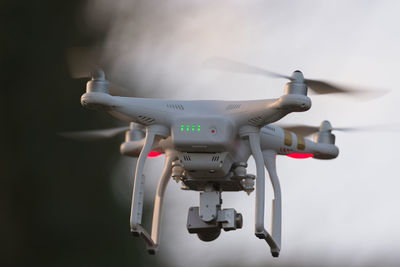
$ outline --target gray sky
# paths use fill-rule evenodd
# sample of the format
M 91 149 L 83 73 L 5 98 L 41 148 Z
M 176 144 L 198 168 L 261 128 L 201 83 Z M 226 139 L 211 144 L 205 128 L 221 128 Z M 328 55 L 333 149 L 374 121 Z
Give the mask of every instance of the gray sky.
M 285 81 L 201 69 L 202 61 L 213 56 L 222 56 L 287 74 L 297 69 L 301 69 L 306 77 L 324 79 L 352 85 L 361 85 L 378 90 L 391 89 L 391 93 L 374 101 L 362 102 L 337 96 L 311 96 L 313 103 L 311 110 L 305 113 L 290 114 L 282 120 L 286 123 L 301 123 L 317 125 L 324 119 L 329 119 L 334 126 L 347 126 L 388 123 L 399 125 L 397 108 L 400 97 L 397 87 L 400 62 L 399 1 L 154 1 L 92 0 L 89 4 L 92 26 L 102 27 L 98 17 L 110 18 L 113 24 L 106 42 L 107 57 L 113 58 L 114 74 L 126 82 L 134 81 L 138 95 L 150 94 L 155 97 L 185 99 L 251 99 L 279 97 L 283 92 Z M 267 244 L 254 236 L 254 195 L 248 196 L 243 192 L 223 194 L 225 208 L 233 208 L 244 214 L 244 229 L 231 232 L 223 232 L 215 242 L 205 243 L 186 232 L 187 208 L 198 205 L 198 193 L 179 190 L 180 186 L 172 182 L 167 190 L 167 195 L 160 255 L 171 258 L 180 266 L 203 266 L 225 261 L 241 265 L 266 263 L 285 264 L 296 262 L 305 265 L 320 262 L 331 265 L 363 266 L 379 260 L 391 265 L 400 262 L 400 217 L 397 206 L 400 202 L 398 166 L 399 133 L 389 132 L 336 133 L 336 143 L 341 151 L 339 157 L 333 161 L 297 160 L 281 157 L 277 161 L 283 196 L 283 230 L 282 252 L 279 260 L 271 259 Z M 151 197 L 162 166 L 162 157 L 150 161 L 147 171 L 153 176 L 147 184 Z M 248 172 L 255 173 L 254 163 L 250 161 Z M 125 180 L 118 180 L 114 185 L 117 191 Z M 125 166 L 131 162 L 125 159 L 120 166 Z M 267 184 L 267 191 L 271 197 L 271 190 Z M 270 207 L 269 199 L 266 206 Z

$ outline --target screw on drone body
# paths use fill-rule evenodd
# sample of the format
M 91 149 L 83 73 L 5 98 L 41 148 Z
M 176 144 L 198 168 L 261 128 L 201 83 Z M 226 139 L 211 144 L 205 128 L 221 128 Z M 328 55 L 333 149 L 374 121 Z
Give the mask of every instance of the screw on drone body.
M 177 160 L 172 163 L 172 173 L 171 175 L 176 182 L 178 183 L 182 177 L 183 175 L 184 169 L 182 163 L 178 160 Z
M 191 189 L 182 182 L 181 189 L 182 190 L 189 190 Z
M 248 174 L 245 178 L 241 180 L 241 184 L 243 188 L 244 192 L 245 191 L 249 196 L 251 192 L 254 191 L 254 184 L 255 176 L 251 174 Z
M 246 175 L 246 170 L 247 166 L 248 166 L 246 162 L 240 162 L 235 164 L 234 172 L 235 176 L 242 178 L 244 178 Z
M 241 229 L 243 225 L 243 218 L 241 213 L 237 213 L 235 217 L 235 224 L 237 228 Z

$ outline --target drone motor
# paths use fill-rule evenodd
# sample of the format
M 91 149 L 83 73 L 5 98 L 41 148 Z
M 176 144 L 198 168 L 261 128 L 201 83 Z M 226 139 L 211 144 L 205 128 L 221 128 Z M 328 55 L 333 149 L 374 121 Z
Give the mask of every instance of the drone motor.
M 109 94 L 109 82 L 105 79 L 105 75 L 103 70 L 101 69 L 96 69 L 92 74 L 92 79 L 86 83 L 86 92 L 96 92 L 105 93 Z
M 293 72 L 290 78 L 290 82 L 288 82 L 285 86 L 284 94 L 295 94 L 307 96 L 307 86 L 304 82 L 304 77 L 301 71 L 297 70 Z
M 314 142 L 320 143 L 331 144 L 335 144 L 335 135 L 330 132 L 333 130 L 333 129 L 330 123 L 330 122 L 325 120 L 325 121 L 322 122 L 320 126 L 319 131 L 314 134 Z

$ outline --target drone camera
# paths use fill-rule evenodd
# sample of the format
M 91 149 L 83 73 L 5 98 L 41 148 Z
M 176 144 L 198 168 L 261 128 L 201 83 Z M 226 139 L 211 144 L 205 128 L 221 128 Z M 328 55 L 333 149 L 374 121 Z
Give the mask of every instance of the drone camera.
M 212 220 L 207 222 L 200 216 L 200 207 L 190 207 L 188 213 L 187 228 L 189 233 L 193 233 L 197 234 L 200 240 L 207 242 L 212 241 L 219 237 L 222 228 L 226 231 L 241 229 L 243 224 L 243 219 L 242 214 L 238 213 L 233 209 L 227 209 L 219 210 L 216 217 Z

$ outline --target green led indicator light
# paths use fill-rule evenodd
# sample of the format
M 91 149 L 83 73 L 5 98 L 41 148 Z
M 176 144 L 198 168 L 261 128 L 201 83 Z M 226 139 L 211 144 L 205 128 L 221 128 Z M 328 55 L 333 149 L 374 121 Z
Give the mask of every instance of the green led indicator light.
M 200 132 L 200 124 L 181 124 L 180 127 L 181 132 L 185 132 L 185 128 L 186 130 L 186 132 Z

